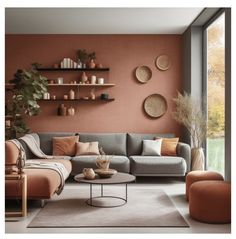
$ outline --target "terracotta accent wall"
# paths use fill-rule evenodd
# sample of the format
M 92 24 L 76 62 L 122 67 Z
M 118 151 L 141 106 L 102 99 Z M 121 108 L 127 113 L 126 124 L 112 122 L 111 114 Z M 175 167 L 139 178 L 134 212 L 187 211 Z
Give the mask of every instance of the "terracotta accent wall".
M 97 62 L 101 62 L 103 66 L 110 67 L 110 72 L 96 74 L 104 77 L 106 82 L 116 83 L 116 87 L 105 88 L 101 88 L 95 92 L 99 95 L 104 92 L 109 93 L 110 97 L 114 97 L 115 101 L 107 103 L 91 102 L 65 102 L 66 107 L 71 105 L 76 108 L 76 116 L 72 117 L 67 117 L 57 116 L 57 108 L 60 102 L 40 102 L 42 113 L 38 116 L 27 118 L 27 122 L 30 128 L 34 131 L 67 131 L 90 132 L 162 132 L 180 134 L 180 126 L 171 118 L 171 112 L 173 108 L 172 98 L 176 95 L 177 90 L 181 89 L 182 80 L 181 65 L 181 55 L 182 39 L 180 35 L 6 35 L 6 81 L 10 80 L 17 69 L 29 67 L 31 63 L 36 62 L 43 64 L 43 66 L 50 66 L 58 62 L 65 57 L 69 57 L 76 60 L 76 53 L 77 49 L 85 49 L 89 51 L 95 51 L 97 56 Z M 162 95 L 167 99 L 168 105 L 168 110 L 163 117 L 156 119 L 152 119 L 147 116 L 143 109 L 143 102 L 146 97 L 154 93 L 158 93 Z M 147 84 L 142 84 L 137 81 L 134 75 L 134 69 L 140 65 L 146 65 L 150 67 L 152 71 L 152 78 Z M 167 71 L 161 71 L 156 68 L 155 63 L 155 58 L 161 54 L 165 54 L 169 55 L 173 63 L 171 68 Z M 42 72 L 49 78 L 64 77 L 64 81 L 78 80 L 81 74 L 80 72 L 56 72 L 50 73 Z M 68 93 L 71 87 L 65 87 L 61 89 L 51 87 L 51 92 L 59 96 Z M 80 96 L 89 94 L 89 90 L 81 90 L 79 91 Z M 89 76 L 97 73 L 88 73 Z

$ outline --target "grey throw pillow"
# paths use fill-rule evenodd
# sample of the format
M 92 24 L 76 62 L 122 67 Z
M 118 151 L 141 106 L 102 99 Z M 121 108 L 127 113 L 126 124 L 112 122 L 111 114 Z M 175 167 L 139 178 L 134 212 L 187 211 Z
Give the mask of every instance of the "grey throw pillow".
M 162 139 L 157 139 L 155 140 L 143 140 L 143 148 L 142 155 L 145 156 L 160 156 L 161 154 L 161 149 Z

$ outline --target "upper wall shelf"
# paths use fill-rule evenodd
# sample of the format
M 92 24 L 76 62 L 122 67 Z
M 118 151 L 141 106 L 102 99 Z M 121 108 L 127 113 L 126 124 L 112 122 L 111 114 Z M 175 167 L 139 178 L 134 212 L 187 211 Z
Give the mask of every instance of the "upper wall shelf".
M 48 84 L 48 86 L 55 86 L 55 87 L 59 86 L 59 87 L 65 86 L 74 87 L 72 86 L 87 87 L 108 87 L 115 86 L 115 84 L 113 83 L 106 83 L 104 84 Z M 7 87 L 11 87 L 15 85 L 15 84 L 10 83 L 6 83 L 5 86 Z
M 37 68 L 38 71 L 92 71 L 96 72 L 101 71 L 108 71 L 111 69 L 109 68 Z

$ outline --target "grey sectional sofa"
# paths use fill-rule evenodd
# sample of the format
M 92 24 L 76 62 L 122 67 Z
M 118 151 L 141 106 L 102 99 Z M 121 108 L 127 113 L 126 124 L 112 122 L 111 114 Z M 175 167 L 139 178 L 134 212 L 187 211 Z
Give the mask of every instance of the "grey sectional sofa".
M 191 160 L 190 149 L 189 145 L 182 143 L 178 143 L 177 150 L 177 157 L 169 156 L 141 156 L 142 150 L 142 139 L 152 139 L 156 136 L 163 137 L 172 137 L 175 135 L 169 134 L 144 134 L 122 133 L 78 133 L 79 137 L 79 141 L 84 142 L 99 141 L 99 147 L 102 147 L 107 155 L 112 155 L 110 167 L 115 169 L 121 172 L 130 173 L 137 176 L 183 176 L 190 170 Z M 88 167 L 96 168 L 95 163 L 97 156 L 85 156 L 66 157 L 71 161 L 72 167 L 71 175 L 75 175 L 82 172 L 83 168 Z M 49 133 L 38 133 L 40 140 L 40 147 L 45 154 L 52 155 L 52 138 L 60 136 L 71 136 L 77 133 L 71 133 L 61 132 L 59 133 L 51 132 Z M 22 142 L 24 148 L 28 159 L 36 158 L 29 150 L 27 146 Z

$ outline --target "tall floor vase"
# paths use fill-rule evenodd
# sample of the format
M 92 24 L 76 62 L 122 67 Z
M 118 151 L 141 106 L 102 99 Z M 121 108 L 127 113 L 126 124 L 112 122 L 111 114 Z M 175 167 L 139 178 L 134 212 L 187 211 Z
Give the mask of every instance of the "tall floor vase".
M 192 148 L 191 151 L 192 167 L 192 171 L 199 170 L 204 170 L 205 158 L 203 150 L 203 148 Z

